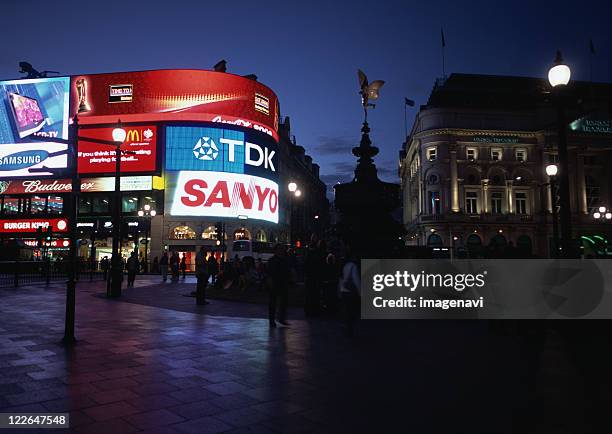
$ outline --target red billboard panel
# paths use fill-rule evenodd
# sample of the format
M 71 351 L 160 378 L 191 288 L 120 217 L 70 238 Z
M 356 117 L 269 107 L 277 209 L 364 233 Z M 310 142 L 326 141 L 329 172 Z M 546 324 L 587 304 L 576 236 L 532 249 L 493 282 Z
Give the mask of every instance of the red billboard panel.
M 71 80 L 71 115 L 78 114 L 82 124 L 107 123 L 116 123 L 119 118 L 124 122 L 185 121 L 198 121 L 228 123 L 248 127 L 268 134 L 278 140 L 278 118 L 279 114 L 278 99 L 272 90 L 257 81 L 231 74 L 204 70 L 155 70 L 151 71 L 127 72 L 73 76 Z
M 127 173 L 154 172 L 157 167 L 156 163 L 157 155 L 157 127 L 152 125 L 143 126 L 125 126 L 126 138 L 121 149 L 130 152 L 121 154 L 121 173 Z M 115 173 L 115 150 L 113 146 L 109 145 L 93 143 L 86 140 L 79 140 L 78 149 L 78 174 L 105 173 Z M 80 130 L 79 137 L 107 140 L 112 140 L 113 127 L 106 127 L 102 128 L 89 128 Z
M 39 227 L 42 227 L 45 231 L 50 225 L 53 232 L 68 232 L 68 227 L 67 220 L 62 218 L 48 219 L 24 218 L 22 219 L 14 219 L 8 220 L 4 219 L 0 220 L 0 233 L 13 233 L 32 232 L 36 232 Z

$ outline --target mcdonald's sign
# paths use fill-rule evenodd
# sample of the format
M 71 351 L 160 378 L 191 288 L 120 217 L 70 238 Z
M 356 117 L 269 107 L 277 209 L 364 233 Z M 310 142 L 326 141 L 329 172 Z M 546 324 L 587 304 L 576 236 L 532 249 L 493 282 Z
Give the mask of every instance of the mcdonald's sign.
M 127 137 L 122 145 L 122 150 L 131 151 L 121 156 L 121 174 L 138 174 L 155 172 L 157 168 L 157 127 L 153 125 L 129 125 L 124 127 Z M 79 133 L 78 156 L 78 174 L 102 174 L 115 173 L 115 148 L 111 145 L 100 144 L 87 141 L 87 138 L 108 140 L 112 140 L 112 132 L 115 127 L 106 127 L 102 128 L 82 128 Z

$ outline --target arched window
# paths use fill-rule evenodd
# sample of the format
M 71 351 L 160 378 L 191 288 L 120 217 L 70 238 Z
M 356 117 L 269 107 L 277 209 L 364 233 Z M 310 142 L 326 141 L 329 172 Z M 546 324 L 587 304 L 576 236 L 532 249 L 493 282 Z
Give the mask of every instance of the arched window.
M 427 246 L 430 247 L 440 247 L 444 246 L 443 241 L 439 234 L 432 233 L 434 234 L 429 235 L 427 242 Z
M 507 242 L 506 238 L 502 235 L 501 234 L 497 234 L 491 239 L 490 243 L 492 247 L 502 247 L 500 248 L 506 247 L 507 243 Z
M 516 245 L 521 257 L 527 257 L 531 256 L 532 252 L 532 241 L 531 239 L 528 235 L 524 234 L 520 235 L 517 239 Z
M 202 239 L 207 240 L 217 240 L 217 238 L 216 227 L 211 225 L 204 230 L 202 234 Z
M 189 240 L 196 239 L 196 233 L 191 227 L 184 225 L 186 226 L 178 226 L 173 229 L 170 234 L 170 239 L 179 240 Z
M 255 240 L 258 241 L 262 242 L 266 242 L 268 241 L 266 232 L 263 230 L 259 229 L 256 233 Z
M 472 233 L 467 237 L 466 242 L 466 247 L 471 257 L 472 256 L 477 256 L 481 253 L 482 247 L 482 241 L 479 235 Z
M 251 235 L 247 228 L 239 228 L 234 231 L 234 240 L 249 240 L 251 239 Z

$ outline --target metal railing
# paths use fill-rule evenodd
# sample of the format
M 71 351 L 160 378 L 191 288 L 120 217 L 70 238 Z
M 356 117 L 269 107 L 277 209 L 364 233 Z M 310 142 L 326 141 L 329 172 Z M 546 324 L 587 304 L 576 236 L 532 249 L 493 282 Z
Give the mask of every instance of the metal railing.
M 42 260 L 40 261 L 0 261 L 0 287 L 17 287 L 38 284 L 47 284 L 61 282 L 66 280 L 68 276 L 68 272 L 69 262 L 59 261 L 50 261 Z M 82 281 L 91 280 L 101 280 L 103 277 L 103 273 L 98 262 L 86 261 L 82 261 L 77 264 L 77 279 Z

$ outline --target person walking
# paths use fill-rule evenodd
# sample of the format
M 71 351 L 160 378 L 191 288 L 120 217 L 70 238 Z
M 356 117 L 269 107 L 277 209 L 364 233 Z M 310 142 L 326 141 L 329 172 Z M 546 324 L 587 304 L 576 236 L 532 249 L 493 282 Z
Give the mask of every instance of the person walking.
M 169 262 L 168 257 L 168 253 L 164 252 L 160 260 L 159 265 L 161 269 L 161 273 L 163 282 L 167 281 L 168 268 Z
M 172 274 L 172 281 L 178 281 L 179 277 L 179 257 L 177 252 L 173 252 L 171 257 L 170 260 L 170 266 Z
M 186 258 L 186 254 L 184 253 L 181 258 L 180 263 L 180 269 L 182 274 L 182 278 L 185 279 L 186 277 L 186 271 L 187 267 Z
M 211 253 L 208 257 L 207 262 L 207 272 L 210 277 L 211 281 L 211 284 L 214 285 L 216 281 L 216 276 L 218 272 L 218 265 L 214 255 L 212 251 Z
M 268 276 L 269 302 L 269 323 L 270 327 L 276 327 L 277 322 L 284 326 L 290 325 L 286 321 L 288 292 L 288 288 L 290 283 L 290 269 L 285 246 L 281 244 L 276 244 L 274 251 L 274 255 L 268 260 Z M 277 301 L 278 303 L 278 316 L 277 313 Z
M 126 265 L 128 276 L 127 287 L 133 287 L 136 275 L 139 269 L 140 265 L 136 252 L 132 252 L 128 260 Z
M 196 256 L 195 263 L 195 270 L 197 279 L 196 296 L 196 303 L 199 305 L 205 305 L 210 303 L 206 299 L 206 288 L 208 284 L 209 275 L 207 271 L 208 265 L 206 261 L 207 253 L 205 250 L 204 246 L 202 246 Z
M 347 336 L 352 337 L 354 332 L 354 322 L 359 316 L 360 305 L 361 287 L 359 263 L 356 257 L 350 249 L 346 249 L 345 260 L 340 280 L 339 289 L 342 301 L 344 311 L 346 331 Z
M 108 279 L 109 261 L 108 256 L 104 256 L 104 257 L 101 261 L 100 265 L 103 272 L 103 276 L 105 281 Z
M 157 256 L 155 256 L 152 263 L 152 272 L 155 274 L 159 273 L 159 260 Z

